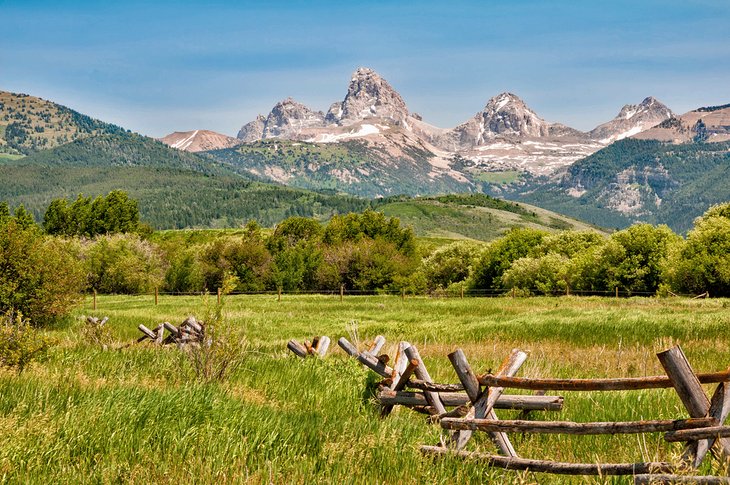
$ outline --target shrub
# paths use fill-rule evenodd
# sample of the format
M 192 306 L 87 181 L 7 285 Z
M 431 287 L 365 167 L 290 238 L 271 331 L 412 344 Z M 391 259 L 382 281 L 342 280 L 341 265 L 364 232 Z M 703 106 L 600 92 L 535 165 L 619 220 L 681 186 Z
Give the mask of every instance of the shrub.
M 47 324 L 67 314 L 73 306 L 80 301 L 84 280 L 83 270 L 73 246 L 70 242 L 45 236 L 35 227 L 25 228 L 12 219 L 0 227 L 0 269 L 2 276 L 0 280 L 0 311 L 20 312 L 37 325 Z
M 190 365 L 196 378 L 204 382 L 223 381 L 244 364 L 248 351 L 248 342 L 246 338 L 239 335 L 223 313 L 225 297 L 234 287 L 236 278 L 226 277 L 221 287 L 222 295 L 220 303 L 213 304 L 209 294 L 204 295 L 205 320 L 201 323 L 204 329 L 205 341 L 197 345 L 188 345 L 183 355 Z
M 51 345 L 51 341 L 42 331 L 31 326 L 30 322 L 19 312 L 15 315 L 11 312 L 6 312 L 4 316 L 0 318 L 0 366 L 16 370 L 19 375 L 33 361 L 39 361 L 44 359 Z
M 423 261 L 421 270 L 424 275 L 428 289 L 433 291 L 437 288 L 446 288 L 455 283 L 465 281 L 470 275 L 473 266 L 479 258 L 479 254 L 483 247 L 476 243 L 460 241 L 448 245 L 438 249 Z
M 149 293 L 162 284 L 166 269 L 166 264 L 158 247 L 134 234 L 118 234 L 98 237 L 87 250 L 86 255 L 89 274 L 88 283 L 89 287 L 104 293 L 131 294 Z
M 491 243 L 482 254 L 479 261 L 475 264 L 471 278 L 470 287 L 476 289 L 499 289 L 503 287 L 502 274 L 509 269 L 513 262 L 520 258 L 526 257 L 533 249 L 540 244 L 547 233 L 533 229 L 525 228 L 517 228 L 511 230 L 503 237 Z
M 673 289 L 678 292 L 686 292 L 698 294 L 707 291 L 713 296 L 730 296 L 730 202 L 710 208 L 702 217 L 695 220 L 695 227 L 688 234 L 686 242 L 676 245 L 664 270 L 663 275 Z

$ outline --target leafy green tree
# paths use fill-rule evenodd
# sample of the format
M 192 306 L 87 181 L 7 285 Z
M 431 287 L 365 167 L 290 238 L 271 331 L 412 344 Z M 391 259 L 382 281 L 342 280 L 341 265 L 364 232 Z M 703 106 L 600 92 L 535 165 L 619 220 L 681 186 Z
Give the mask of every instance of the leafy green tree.
M 528 228 L 516 228 L 511 230 L 503 237 L 491 243 L 483 253 L 473 270 L 470 283 L 472 289 L 500 289 L 504 287 L 500 277 L 509 269 L 513 262 L 528 255 L 547 236 L 546 232 Z
M 416 252 L 415 237 L 411 229 L 401 227 L 399 219 L 386 217 L 383 213 L 368 209 L 361 214 L 351 213 L 344 216 L 334 216 L 325 229 L 322 240 L 329 245 L 335 245 L 347 241 L 355 242 L 365 239 L 379 239 L 393 244 L 398 252 L 412 257 Z
M 460 241 L 448 245 L 438 249 L 423 261 L 421 271 L 424 275 L 428 290 L 434 290 L 440 288 L 446 289 L 451 285 L 458 282 L 465 281 L 470 275 L 472 268 L 478 259 L 480 253 L 484 246 L 476 243 Z
M 655 293 L 661 283 L 662 273 L 670 247 L 681 239 L 669 227 L 662 225 L 656 227 L 649 224 L 636 224 L 628 228 L 612 234 L 608 242 L 597 251 L 593 262 L 587 261 L 594 268 L 590 271 L 593 288 L 611 292 L 615 287 L 633 293 Z
M 7 202 L 5 201 L 0 201 L 0 226 L 5 225 L 10 219 L 11 218 L 9 206 Z
M 555 251 L 540 257 L 526 257 L 515 260 L 510 267 L 502 276 L 502 283 L 505 287 L 521 289 L 528 293 L 548 295 L 558 293 L 563 293 L 569 288 L 570 278 L 570 271 L 569 258 Z
M 17 206 L 14 212 L 14 219 L 18 225 L 22 228 L 27 229 L 36 226 L 34 217 L 31 213 L 26 210 L 23 204 Z
M 0 312 L 20 312 L 36 325 L 45 325 L 67 314 L 80 299 L 84 280 L 84 275 L 79 256 L 70 243 L 47 237 L 33 227 L 29 228 L 21 225 L 16 219 L 12 219 L 0 228 Z
M 664 275 L 668 283 L 675 291 L 698 294 L 707 291 L 713 296 L 730 297 L 730 203 L 712 206 L 703 216 L 696 219 L 695 226 L 688 234 L 686 242 L 676 245 L 664 269 Z
M 136 234 L 115 234 L 111 235 L 99 236 L 87 250 L 86 255 L 89 276 L 88 283 L 89 287 L 104 293 L 115 294 L 134 294 L 149 293 L 162 285 L 167 268 L 160 249 L 148 241 L 144 241 Z
M 43 222 L 43 227 L 47 234 L 71 236 L 77 234 L 72 225 L 71 214 L 66 199 L 54 199 L 48 207 L 44 215 Z

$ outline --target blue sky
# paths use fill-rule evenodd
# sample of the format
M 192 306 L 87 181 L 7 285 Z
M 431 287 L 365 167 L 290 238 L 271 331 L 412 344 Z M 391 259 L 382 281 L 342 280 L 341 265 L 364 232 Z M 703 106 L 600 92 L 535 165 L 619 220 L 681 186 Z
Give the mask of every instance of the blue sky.
M 400 92 L 411 110 L 420 113 L 426 121 L 441 127 L 455 126 L 481 109 L 490 97 L 507 90 L 521 96 L 541 117 L 586 130 L 615 116 L 623 104 L 639 102 L 651 94 L 680 113 L 698 106 L 730 103 L 730 1 L 602 1 L 396 1 L 138 2 L 0 0 L 0 89 L 36 95 L 151 136 L 192 129 L 210 129 L 231 135 L 258 113 L 266 114 L 278 100 L 291 96 L 315 109 L 324 110 L 344 96 L 351 72 L 359 66 L 373 67 Z

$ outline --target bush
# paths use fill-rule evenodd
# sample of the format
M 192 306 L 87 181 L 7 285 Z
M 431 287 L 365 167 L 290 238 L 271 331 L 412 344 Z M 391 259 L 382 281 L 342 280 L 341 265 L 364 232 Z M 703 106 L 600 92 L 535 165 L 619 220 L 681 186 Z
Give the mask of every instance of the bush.
M 88 286 L 102 293 L 119 294 L 134 294 L 149 293 L 162 284 L 166 270 L 166 264 L 158 247 L 134 234 L 118 234 L 98 237 L 88 249 L 86 253 L 89 274 Z
M 474 289 L 500 289 L 504 287 L 502 276 L 516 260 L 527 256 L 535 247 L 539 245 L 548 233 L 534 229 L 524 228 L 517 228 L 511 230 L 503 237 L 491 243 L 484 252 L 474 267 L 469 286 Z
M 422 272 L 426 281 L 427 288 L 432 291 L 438 288 L 446 288 L 455 283 L 465 281 L 470 275 L 472 268 L 478 259 L 483 246 L 479 244 L 470 242 L 460 241 L 448 245 L 438 249 L 422 262 Z
M 35 227 L 24 228 L 12 219 L 0 227 L 0 267 L 2 271 L 0 282 L 0 312 L 20 312 L 37 325 L 45 325 L 65 315 L 80 301 L 84 280 L 83 268 L 71 242 L 45 236 Z
M 24 319 L 22 313 L 14 314 L 8 311 L 0 320 L 0 367 L 15 369 L 19 375 L 33 361 L 39 361 L 44 359 L 51 345 L 51 341 L 42 331 L 32 327 L 28 320 Z
M 664 276 L 674 291 L 698 294 L 707 291 L 713 296 L 730 296 L 730 203 L 711 207 L 704 215 L 696 220 L 694 229 L 689 232 L 685 243 L 676 245 L 664 270 Z
M 244 364 L 248 351 L 248 342 L 246 338 L 238 335 L 223 313 L 225 297 L 234 287 L 236 278 L 226 277 L 221 287 L 223 296 L 220 303 L 212 304 L 209 293 L 204 296 L 205 319 L 201 324 L 204 329 L 205 341 L 198 344 L 188 345 L 185 350 L 185 358 L 189 363 L 197 380 L 205 382 L 222 381 L 229 377 L 233 372 Z

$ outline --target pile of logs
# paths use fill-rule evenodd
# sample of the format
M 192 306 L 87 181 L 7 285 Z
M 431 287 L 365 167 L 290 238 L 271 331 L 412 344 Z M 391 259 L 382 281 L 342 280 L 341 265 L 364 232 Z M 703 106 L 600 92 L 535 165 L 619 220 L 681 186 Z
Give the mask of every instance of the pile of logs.
M 94 326 L 102 327 L 106 324 L 110 317 L 106 316 L 100 320 L 97 317 L 87 316 L 86 320 L 87 324 Z
M 306 341 L 302 344 L 296 340 L 293 339 L 288 342 L 287 348 L 299 357 L 306 358 L 310 356 L 314 356 L 324 358 L 328 350 L 330 343 L 330 338 L 326 336 L 316 336 L 310 341 Z
M 162 323 L 151 330 L 141 323 L 138 328 L 143 335 L 136 342 L 141 342 L 148 339 L 159 345 L 175 344 L 179 347 L 182 348 L 188 345 L 199 345 L 205 341 L 205 326 L 203 322 L 198 322 L 194 316 L 189 316 L 177 327 L 168 322 Z M 169 334 L 165 338 L 165 329 Z

